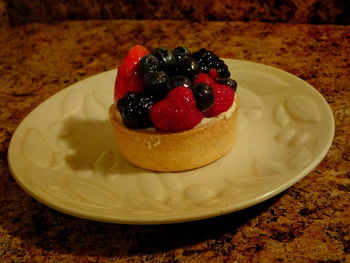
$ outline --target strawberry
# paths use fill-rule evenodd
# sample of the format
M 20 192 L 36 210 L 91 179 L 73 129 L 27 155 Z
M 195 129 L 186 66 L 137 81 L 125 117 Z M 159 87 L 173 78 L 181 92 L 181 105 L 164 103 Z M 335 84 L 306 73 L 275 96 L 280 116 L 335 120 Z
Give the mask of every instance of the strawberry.
M 161 131 L 168 132 L 178 132 L 190 129 L 197 125 L 201 121 L 203 117 L 202 113 L 198 110 L 196 106 L 196 102 L 192 92 L 188 87 L 181 86 L 172 90 L 167 94 L 166 98 L 158 102 L 151 107 L 149 114 L 150 114 L 150 118 L 156 128 Z
M 138 92 L 142 91 L 143 87 L 143 78 L 137 73 L 137 69 L 138 63 L 143 56 L 149 54 L 149 51 L 144 47 L 140 45 L 136 45 L 131 48 L 124 59 L 122 63 L 118 69 L 118 73 L 115 82 L 114 97 L 115 101 L 121 98 L 128 92 Z
M 208 111 L 204 112 L 205 117 L 213 117 L 218 115 L 223 112 L 227 111 L 231 106 L 232 105 L 234 100 L 235 94 L 233 90 L 230 86 L 217 83 L 212 83 L 211 86 L 213 91 L 214 97 L 214 103 L 210 109 Z
M 193 84 L 200 83 L 206 83 L 210 85 L 210 84 L 214 83 L 214 79 L 209 75 L 206 73 L 201 72 L 201 73 L 198 74 L 195 78 L 193 82 Z

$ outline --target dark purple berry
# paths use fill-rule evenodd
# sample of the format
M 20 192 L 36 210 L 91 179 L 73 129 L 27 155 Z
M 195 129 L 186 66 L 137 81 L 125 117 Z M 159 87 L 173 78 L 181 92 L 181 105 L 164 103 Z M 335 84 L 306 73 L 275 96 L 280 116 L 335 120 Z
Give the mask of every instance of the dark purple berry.
M 186 47 L 178 46 L 180 47 L 176 47 L 173 51 L 174 56 L 175 54 L 176 59 L 179 59 L 186 56 L 190 56 L 191 54 L 191 52 Z
M 139 62 L 138 67 L 138 72 L 142 75 L 146 75 L 146 74 L 151 72 L 158 71 L 159 69 L 159 61 L 154 55 L 150 54 L 143 56 Z
M 156 101 L 152 95 L 143 92 L 137 93 L 127 92 L 124 97 L 118 100 L 117 104 L 117 108 L 118 108 L 123 119 L 124 124 L 129 128 L 137 129 L 141 129 L 151 127 L 152 123 L 149 118 L 148 115 L 149 110 Z
M 157 72 L 152 72 L 145 75 L 144 80 L 144 91 L 155 96 L 160 99 L 164 98 L 166 94 L 170 91 L 171 87 L 170 84 L 170 80 L 168 76 L 165 72 L 161 71 L 155 71 Z
M 200 68 L 199 65 L 196 60 L 195 60 L 191 57 L 183 57 L 179 59 L 176 65 L 177 71 L 178 72 L 182 75 L 186 76 L 191 79 L 192 79 L 200 72 Z
M 222 78 L 226 78 L 230 77 L 230 73 L 228 67 L 224 62 L 224 61 L 220 59 L 220 60 L 214 62 L 212 66 L 213 69 L 214 67 L 217 71 L 221 79 Z
M 192 90 L 196 101 L 197 107 L 200 111 L 204 112 L 210 109 L 214 102 L 214 95 L 212 89 L 210 85 L 206 83 L 197 83 L 193 85 Z
M 160 67 L 160 70 L 168 72 L 167 71 L 173 70 L 172 69 L 176 63 L 176 59 L 172 51 L 168 49 L 162 48 L 156 48 L 153 52 L 152 54 L 158 59 Z
M 217 79 L 216 82 L 218 82 L 218 83 L 230 86 L 235 92 L 237 88 L 237 82 L 235 80 L 228 78 L 223 78 L 221 79 Z
M 170 81 L 171 89 L 176 89 L 174 88 L 182 86 L 190 88 L 192 85 L 192 84 L 189 78 L 185 76 L 181 75 L 178 75 L 171 77 Z
M 192 56 L 198 63 L 202 69 L 202 71 L 207 71 L 212 68 L 213 63 L 218 60 L 219 60 L 219 57 L 214 53 L 203 48 L 198 51 L 192 54 Z
M 230 77 L 230 73 L 228 68 L 224 61 L 219 58 L 214 52 L 209 51 L 205 49 L 200 49 L 200 50 L 192 54 L 192 56 L 198 63 L 201 69 L 201 71 L 206 72 L 213 68 L 216 69 L 220 77 L 223 78 Z

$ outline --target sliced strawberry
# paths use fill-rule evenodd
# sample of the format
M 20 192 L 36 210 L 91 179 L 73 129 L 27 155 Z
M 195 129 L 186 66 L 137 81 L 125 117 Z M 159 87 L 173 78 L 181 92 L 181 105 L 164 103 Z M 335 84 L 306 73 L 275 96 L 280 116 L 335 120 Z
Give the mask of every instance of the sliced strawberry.
M 142 91 L 143 87 L 143 78 L 137 73 L 137 69 L 138 63 L 141 58 L 150 52 L 144 47 L 140 45 L 136 45 L 131 48 L 124 59 L 121 65 L 119 66 L 117 76 L 115 82 L 114 97 L 115 101 L 124 96 L 128 92 L 138 92 Z
M 230 86 L 216 83 L 212 83 L 211 86 L 213 91 L 214 97 L 214 103 L 210 109 L 204 113 L 205 117 L 213 117 L 218 115 L 223 112 L 227 111 L 232 105 L 234 100 L 235 94 L 233 90 Z
M 170 132 L 177 132 L 191 129 L 195 126 L 202 120 L 203 116 L 196 107 L 195 99 L 192 93 L 191 89 L 181 86 L 170 91 L 165 99 L 158 102 L 151 107 L 150 112 L 150 118 L 152 122 L 157 129 L 161 131 Z

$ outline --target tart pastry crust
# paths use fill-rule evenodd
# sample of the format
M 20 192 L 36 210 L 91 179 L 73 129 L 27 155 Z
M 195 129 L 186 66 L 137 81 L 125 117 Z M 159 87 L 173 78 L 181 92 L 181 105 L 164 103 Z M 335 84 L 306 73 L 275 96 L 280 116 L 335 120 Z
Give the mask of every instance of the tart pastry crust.
M 235 98 L 237 105 L 229 118 L 223 117 L 203 125 L 198 125 L 192 129 L 180 132 L 162 132 L 151 130 L 142 130 L 130 129 L 125 126 L 118 111 L 114 105 L 110 106 L 109 115 L 110 119 L 116 138 L 118 148 L 123 157 L 131 163 L 139 167 L 150 170 L 164 172 L 171 172 L 188 170 L 204 166 L 217 160 L 224 156 L 231 148 L 235 142 L 236 134 L 237 118 L 238 100 Z

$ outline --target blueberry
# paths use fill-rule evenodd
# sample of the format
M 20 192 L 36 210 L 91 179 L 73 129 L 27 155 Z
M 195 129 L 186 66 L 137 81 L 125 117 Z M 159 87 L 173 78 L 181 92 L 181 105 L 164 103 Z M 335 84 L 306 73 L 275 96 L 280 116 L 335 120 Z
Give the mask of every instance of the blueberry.
M 221 78 L 223 79 L 218 79 L 216 80 L 218 83 L 230 86 L 235 92 L 237 88 L 237 82 L 235 80 L 228 78 Z
M 152 54 L 159 60 L 160 69 L 164 71 L 168 71 L 172 69 L 174 66 L 176 62 L 176 59 L 172 51 L 168 49 L 162 48 L 156 48 L 153 52 Z
M 190 56 L 191 54 L 191 53 L 188 48 L 180 46 L 176 47 L 173 51 L 173 53 L 177 59 L 179 59 L 186 56 Z
M 199 65 L 193 58 L 189 57 L 181 57 L 183 58 L 179 59 L 176 66 L 178 70 L 176 70 L 182 74 L 180 75 L 184 75 L 191 79 L 192 79 L 200 72 L 200 68 Z
M 151 121 L 150 121 L 148 112 L 151 107 L 156 101 L 152 95 L 143 92 L 137 93 L 128 92 L 123 98 L 119 99 L 117 103 L 117 107 L 119 110 L 123 119 L 124 124 L 129 128 L 137 129 L 141 129 L 153 126 Z
M 146 74 L 144 78 L 144 91 L 155 96 L 161 99 L 165 97 L 165 96 L 169 91 L 171 89 L 169 76 L 163 71 L 157 71 Z
M 142 75 L 144 75 L 150 72 L 153 72 L 158 70 L 159 68 L 159 61 L 154 55 L 150 54 L 143 56 L 139 62 L 138 67 L 138 72 Z
M 177 75 L 172 77 L 171 77 L 170 81 L 171 89 L 175 89 L 176 87 L 183 86 L 190 88 L 192 85 L 192 84 L 189 78 L 185 76 L 181 75 Z
M 197 83 L 193 85 L 192 90 L 196 101 L 197 107 L 200 111 L 204 112 L 210 109 L 214 102 L 214 95 L 212 89 L 210 85 L 206 83 Z

